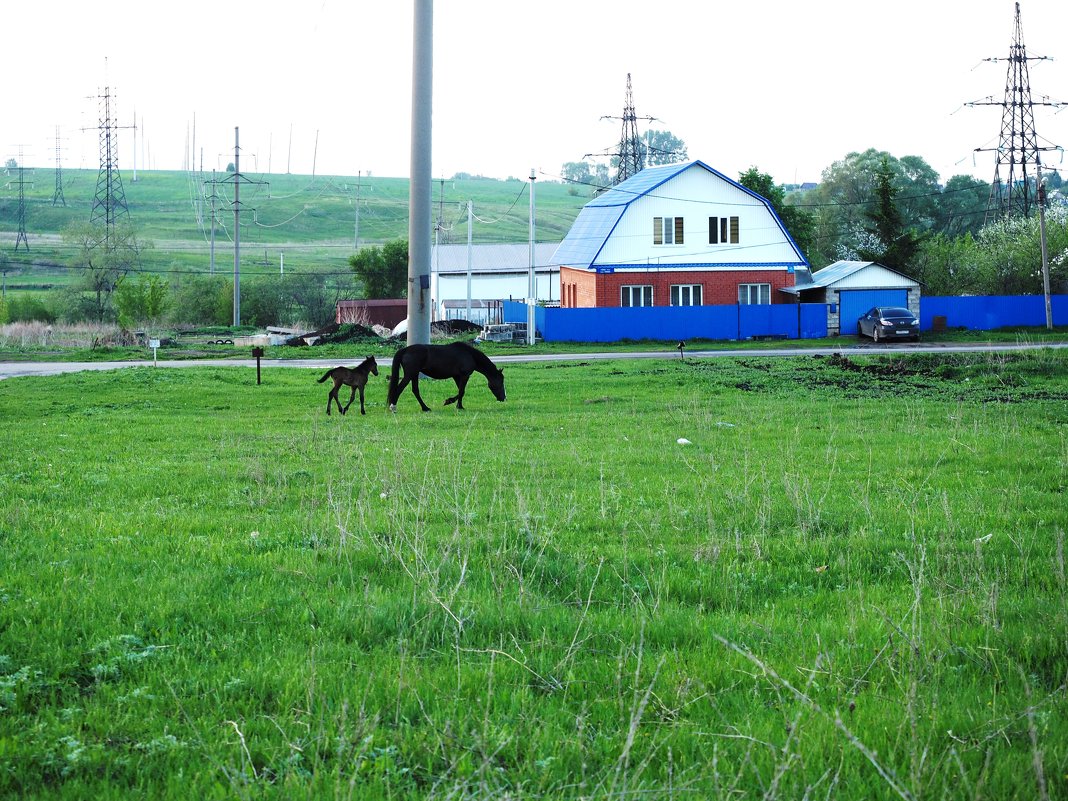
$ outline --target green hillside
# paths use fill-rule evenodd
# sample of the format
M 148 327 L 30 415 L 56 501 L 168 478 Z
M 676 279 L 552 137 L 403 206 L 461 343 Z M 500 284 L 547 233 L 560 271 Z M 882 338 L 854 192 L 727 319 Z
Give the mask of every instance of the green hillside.
M 408 236 L 408 179 L 360 176 L 247 175 L 240 187 L 240 246 L 242 274 L 290 272 L 347 272 L 358 229 L 360 246 Z M 202 173 L 139 171 L 135 182 L 131 172 L 121 176 L 129 216 L 139 235 L 154 245 L 144 258 L 145 271 L 207 273 L 211 266 L 212 194 L 215 208 L 215 271 L 233 272 L 234 183 L 230 175 Z M 6 169 L 0 184 L 0 265 L 5 263 L 8 289 L 50 289 L 70 281 L 73 250 L 60 236 L 66 226 L 90 220 L 99 177 L 96 170 L 63 170 L 63 205 L 53 203 L 57 185 L 53 168 L 22 171 L 28 252 L 23 244 L 14 252 L 19 216 L 19 170 Z M 474 205 L 473 242 L 484 243 L 528 241 L 528 181 L 457 177 L 433 182 L 434 217 L 442 220 L 440 235 L 445 242 L 467 242 L 466 202 Z M 591 192 L 583 188 L 579 193 L 563 183 L 538 181 L 535 192 L 538 241 L 560 241 Z

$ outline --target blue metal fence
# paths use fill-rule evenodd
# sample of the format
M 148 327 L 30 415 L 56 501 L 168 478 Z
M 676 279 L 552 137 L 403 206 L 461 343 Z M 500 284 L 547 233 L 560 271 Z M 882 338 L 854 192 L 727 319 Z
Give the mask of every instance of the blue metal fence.
M 1022 326 L 1045 326 L 1045 305 L 1043 296 L 974 296 L 968 297 L 948 296 L 944 297 L 922 297 L 920 313 L 921 330 L 931 330 L 935 316 L 946 317 L 946 327 L 980 330 Z M 1052 295 L 1051 302 L 1053 325 L 1058 326 L 1068 325 L 1068 295 Z
M 678 307 L 584 308 L 536 308 L 536 327 L 545 341 L 610 342 L 624 339 L 670 341 L 693 339 L 730 340 L 760 338 L 819 338 L 827 336 L 827 306 L 823 304 L 733 305 Z M 503 318 L 505 322 L 526 323 L 527 309 L 523 303 L 503 301 Z
M 735 305 L 680 307 L 602 308 L 535 308 L 536 328 L 545 341 L 611 342 L 625 339 L 671 341 L 692 339 L 739 340 L 758 338 L 822 338 L 827 336 L 827 304 L 778 304 L 774 305 Z M 920 313 L 921 331 L 932 330 L 935 317 L 946 317 L 946 327 L 985 330 L 1007 327 L 1041 327 L 1045 325 L 1045 306 L 1043 296 L 987 296 L 965 297 L 922 297 Z M 1054 326 L 1068 326 L 1068 295 L 1053 295 L 1051 304 Z M 503 322 L 527 322 L 527 306 L 519 302 L 503 301 Z

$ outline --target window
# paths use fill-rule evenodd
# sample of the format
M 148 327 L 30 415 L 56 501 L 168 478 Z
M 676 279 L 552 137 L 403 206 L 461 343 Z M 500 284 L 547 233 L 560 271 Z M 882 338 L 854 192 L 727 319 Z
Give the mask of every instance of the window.
M 771 303 L 770 296 L 770 284 L 740 284 L 738 290 L 738 301 L 740 305 L 766 305 Z
M 621 287 L 621 307 L 632 307 L 653 306 L 653 289 L 652 285 L 626 285 Z
M 740 234 L 739 217 L 733 216 L 731 217 L 709 217 L 709 244 L 739 244 Z
M 670 289 L 671 297 L 671 306 L 697 306 L 702 305 L 702 285 L 699 284 L 695 285 L 672 285 Z
M 654 245 L 684 244 L 684 230 L 682 217 L 654 217 L 653 220 L 654 229 L 653 233 L 654 239 Z

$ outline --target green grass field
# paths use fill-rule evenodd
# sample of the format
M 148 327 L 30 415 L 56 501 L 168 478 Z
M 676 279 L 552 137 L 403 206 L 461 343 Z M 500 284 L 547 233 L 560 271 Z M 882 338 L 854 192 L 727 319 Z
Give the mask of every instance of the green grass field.
M 349 275 L 348 257 L 354 252 L 357 221 L 361 246 L 408 237 L 408 178 L 366 177 L 247 174 L 256 183 L 242 184 L 241 247 L 242 276 L 277 275 L 283 265 L 287 272 L 322 272 Z M 18 187 L 15 170 L 0 185 L 0 243 L 6 243 L 4 256 L 8 290 L 40 292 L 69 285 L 76 276 L 70 262 L 76 251 L 61 240 L 61 232 L 71 223 L 87 223 L 91 217 L 98 175 L 96 170 L 63 170 L 65 205 L 53 205 L 55 190 L 54 170 L 42 168 L 24 176 L 25 210 L 29 250 L 12 251 L 18 229 Z M 123 185 L 131 222 L 140 236 L 154 245 L 143 256 L 143 270 L 159 274 L 208 273 L 211 264 L 212 174 L 140 170 L 136 183 L 124 172 Z M 462 178 L 434 182 L 434 217 L 442 219 L 442 242 L 467 242 L 466 203 L 471 200 L 474 208 L 473 241 L 477 244 L 528 241 L 528 181 Z M 591 194 L 584 186 L 579 193 L 562 183 L 542 179 L 536 187 L 538 241 L 560 241 Z M 225 273 L 233 270 L 233 184 L 216 184 L 215 270 Z
M 308 370 L 247 368 L 131 369 L 0 381 L 0 797 L 28 799 L 462 799 L 928 799 L 1055 799 L 1068 795 L 1068 603 L 1064 555 L 1068 516 L 1068 353 L 1042 350 L 1012 355 L 678 359 L 508 365 L 508 402 L 496 403 L 476 374 L 461 412 L 439 406 L 453 385 L 424 383 L 429 415 L 406 393 L 395 416 L 384 410 L 385 374 L 370 381 L 368 415 L 324 416 L 327 388 Z

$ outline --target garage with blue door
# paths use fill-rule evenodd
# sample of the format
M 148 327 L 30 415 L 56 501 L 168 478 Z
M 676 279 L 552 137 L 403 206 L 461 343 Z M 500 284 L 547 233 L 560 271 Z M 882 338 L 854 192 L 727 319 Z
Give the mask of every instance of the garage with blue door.
M 795 274 L 795 286 L 780 290 L 796 296 L 799 302 L 828 304 L 828 336 L 857 334 L 857 320 L 874 306 L 900 306 L 910 309 L 918 318 L 920 309 L 921 284 L 903 273 L 876 262 L 839 261 L 811 274 L 799 269 Z

